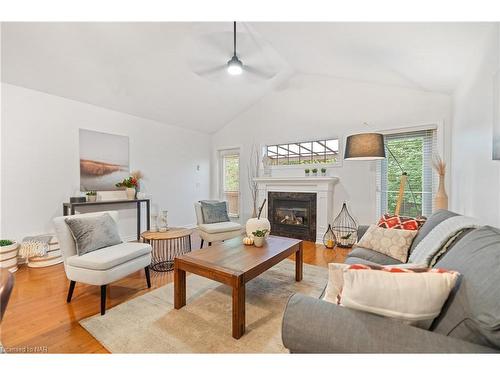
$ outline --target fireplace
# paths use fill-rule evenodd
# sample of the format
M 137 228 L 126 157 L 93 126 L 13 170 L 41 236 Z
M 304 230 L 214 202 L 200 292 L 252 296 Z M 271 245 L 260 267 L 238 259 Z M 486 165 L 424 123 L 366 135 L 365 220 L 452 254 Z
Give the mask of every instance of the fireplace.
M 317 198 L 316 193 L 288 192 L 268 192 L 268 215 L 271 225 L 271 233 L 276 235 L 306 240 L 316 242 L 316 204 Z

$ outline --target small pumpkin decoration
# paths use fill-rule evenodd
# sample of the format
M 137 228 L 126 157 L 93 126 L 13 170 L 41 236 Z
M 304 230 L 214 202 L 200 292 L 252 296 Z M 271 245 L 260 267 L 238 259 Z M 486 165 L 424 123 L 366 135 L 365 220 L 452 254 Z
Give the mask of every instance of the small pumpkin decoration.
M 246 245 L 252 245 L 254 241 L 253 240 L 251 237 L 244 237 L 243 240 L 243 244 Z

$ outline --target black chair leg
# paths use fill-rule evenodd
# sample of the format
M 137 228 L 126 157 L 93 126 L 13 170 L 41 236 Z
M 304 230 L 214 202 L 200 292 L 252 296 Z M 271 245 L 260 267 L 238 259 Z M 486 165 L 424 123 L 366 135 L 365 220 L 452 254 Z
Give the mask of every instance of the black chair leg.
M 67 303 L 70 303 L 72 298 L 73 292 L 75 287 L 76 281 L 72 281 L 71 279 L 70 283 L 67 298 Z
M 106 303 L 106 285 L 101 285 L 101 315 L 105 315 Z
M 209 241 L 208 246 L 212 246 L 212 242 L 210 242 Z
M 202 240 L 201 238 L 201 243 L 200 248 L 203 248 L 204 242 L 203 238 Z
M 148 288 L 151 288 L 151 284 L 150 273 L 149 266 L 146 266 L 145 268 L 145 272 L 147 284 Z

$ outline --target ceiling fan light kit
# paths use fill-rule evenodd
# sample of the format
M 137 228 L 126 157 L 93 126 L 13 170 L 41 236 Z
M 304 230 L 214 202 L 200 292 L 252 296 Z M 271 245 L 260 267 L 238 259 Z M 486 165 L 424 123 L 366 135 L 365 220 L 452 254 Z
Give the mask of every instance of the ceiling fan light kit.
M 242 73 L 243 69 L 243 65 L 236 55 L 232 55 L 234 56 L 227 62 L 228 67 L 227 70 L 230 75 L 239 75 Z

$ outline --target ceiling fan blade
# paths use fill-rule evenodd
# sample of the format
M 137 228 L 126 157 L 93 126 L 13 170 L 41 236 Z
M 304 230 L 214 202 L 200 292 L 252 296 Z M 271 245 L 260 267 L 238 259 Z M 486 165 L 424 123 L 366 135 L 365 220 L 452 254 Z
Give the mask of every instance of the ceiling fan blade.
M 227 69 L 227 64 L 223 64 L 225 65 L 221 65 L 205 69 L 196 71 L 194 73 L 200 76 L 208 76 L 221 71 Z
M 269 79 L 273 78 L 276 74 L 277 73 L 270 73 L 264 72 L 258 69 L 251 67 L 252 66 L 243 65 L 243 70 L 244 70 L 259 77 L 260 78 L 265 79 Z

